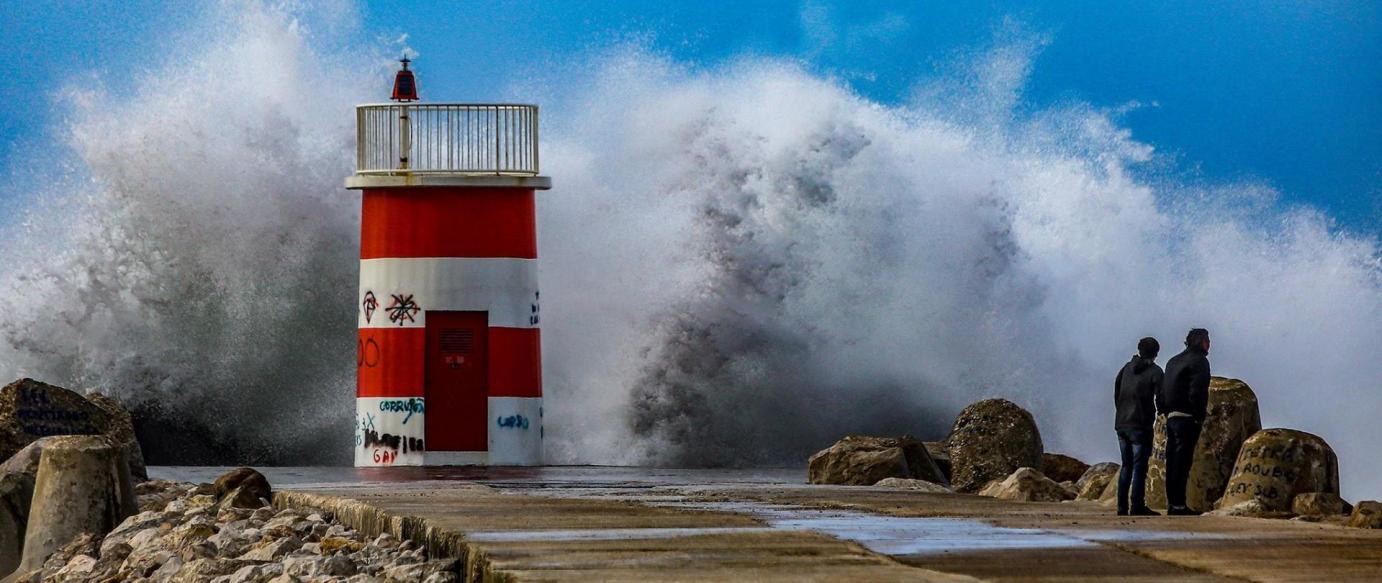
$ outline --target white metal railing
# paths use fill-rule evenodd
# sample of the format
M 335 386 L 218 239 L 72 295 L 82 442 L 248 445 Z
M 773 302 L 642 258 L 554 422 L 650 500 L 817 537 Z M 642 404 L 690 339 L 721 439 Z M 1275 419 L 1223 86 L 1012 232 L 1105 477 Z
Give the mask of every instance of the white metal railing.
M 382 175 L 425 173 L 491 174 L 533 176 L 538 174 L 538 108 L 534 105 L 502 104 L 445 104 L 393 103 L 357 106 L 357 174 Z

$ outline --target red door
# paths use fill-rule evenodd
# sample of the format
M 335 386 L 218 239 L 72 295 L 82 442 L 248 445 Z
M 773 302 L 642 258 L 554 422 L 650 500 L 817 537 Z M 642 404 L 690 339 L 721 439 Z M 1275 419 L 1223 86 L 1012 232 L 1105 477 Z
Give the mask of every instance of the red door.
M 427 311 L 426 322 L 425 447 L 430 451 L 485 451 L 487 447 L 487 343 L 488 337 L 487 312 Z

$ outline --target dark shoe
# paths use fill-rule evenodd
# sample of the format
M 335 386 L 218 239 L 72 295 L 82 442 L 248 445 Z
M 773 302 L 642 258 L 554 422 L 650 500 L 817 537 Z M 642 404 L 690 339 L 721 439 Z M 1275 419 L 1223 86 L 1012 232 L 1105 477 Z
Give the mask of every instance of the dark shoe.
M 1161 516 L 1161 514 L 1157 512 L 1146 507 L 1143 507 L 1132 510 L 1128 515 L 1135 516 Z
M 1128 511 L 1125 509 L 1118 509 L 1117 511 L 1117 515 L 1120 516 L 1125 516 L 1129 515 Z
M 1174 516 L 1196 516 L 1201 515 L 1201 513 L 1184 506 L 1180 506 L 1178 507 L 1173 507 L 1169 508 L 1167 514 Z

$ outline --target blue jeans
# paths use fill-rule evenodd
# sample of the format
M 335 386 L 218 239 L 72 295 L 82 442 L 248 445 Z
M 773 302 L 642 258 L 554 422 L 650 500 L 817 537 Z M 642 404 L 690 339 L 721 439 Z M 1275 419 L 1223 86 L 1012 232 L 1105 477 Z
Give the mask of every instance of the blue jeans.
M 1178 416 L 1168 418 L 1167 422 L 1166 471 L 1166 495 L 1169 508 L 1186 507 L 1186 489 L 1195 450 L 1201 430 L 1200 423 L 1191 417 Z
M 1150 429 L 1117 430 L 1122 461 L 1119 475 L 1117 503 L 1118 511 L 1123 514 L 1133 510 L 1145 508 L 1145 485 L 1149 459 L 1152 449 L 1152 433 Z

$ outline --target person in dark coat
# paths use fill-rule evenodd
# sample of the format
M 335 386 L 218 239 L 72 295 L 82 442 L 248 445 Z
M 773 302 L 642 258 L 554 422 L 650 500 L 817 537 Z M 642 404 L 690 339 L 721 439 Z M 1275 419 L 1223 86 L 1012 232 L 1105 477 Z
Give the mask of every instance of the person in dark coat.
M 1138 352 L 1121 370 L 1115 380 L 1115 400 L 1116 413 L 1115 428 L 1119 443 L 1122 461 L 1118 482 L 1117 515 L 1151 516 L 1160 515 L 1145 506 L 1145 483 L 1149 459 L 1152 449 L 1153 427 L 1155 419 L 1155 396 L 1163 381 L 1163 370 L 1154 362 L 1160 350 L 1156 338 L 1146 337 L 1138 342 Z
M 1188 331 L 1185 350 L 1168 361 L 1161 387 L 1156 396 L 1157 410 L 1166 416 L 1167 439 L 1166 452 L 1166 495 L 1169 515 L 1195 515 L 1200 513 L 1186 506 L 1186 488 L 1194 453 L 1207 412 L 1210 377 L 1210 366 L 1207 356 L 1211 345 L 1208 330 L 1198 328 Z

